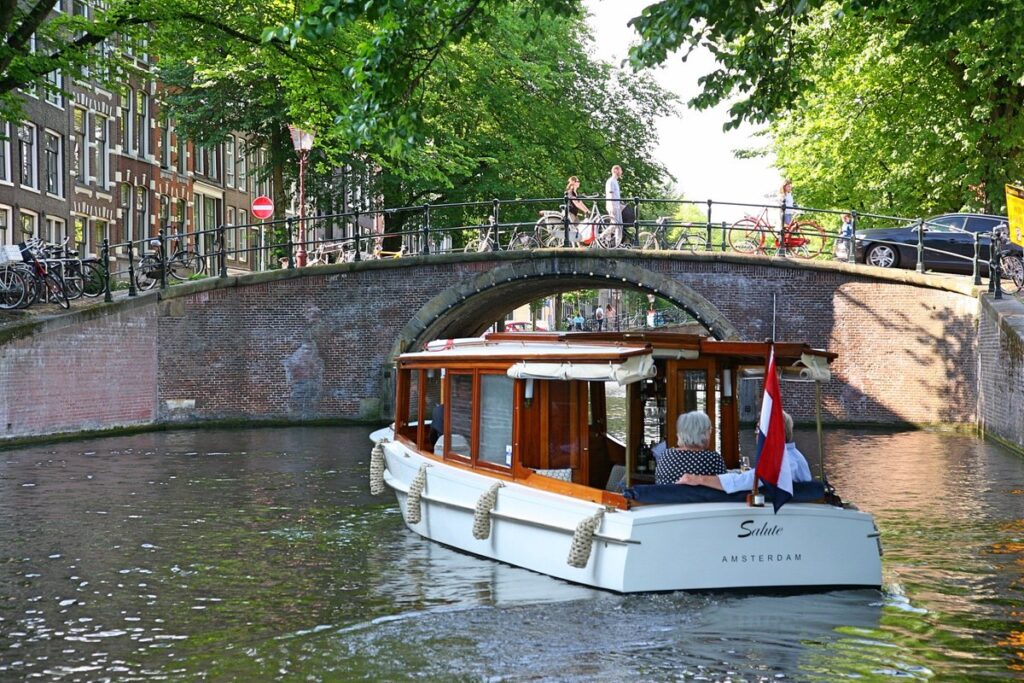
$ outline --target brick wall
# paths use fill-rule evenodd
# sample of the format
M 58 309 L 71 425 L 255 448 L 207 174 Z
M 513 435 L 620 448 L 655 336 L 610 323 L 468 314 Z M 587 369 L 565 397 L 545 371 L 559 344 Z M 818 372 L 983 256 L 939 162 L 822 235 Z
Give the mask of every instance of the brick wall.
M 1010 297 L 997 302 L 988 297 L 984 297 L 979 323 L 979 399 L 978 403 L 979 425 L 986 435 L 995 437 L 1018 449 L 1024 449 L 1024 304 Z
M 109 314 L 65 316 L 37 326 L 26 335 L 8 339 L 0 348 L 0 432 L 6 438 L 108 428 L 118 426 L 151 424 L 156 418 L 157 386 L 157 318 L 154 306 L 127 305 L 115 307 Z
M 690 307 L 708 320 L 718 316 L 742 338 L 762 339 L 771 335 L 773 298 L 777 310 L 776 339 L 807 342 L 839 353 L 834 380 L 824 391 L 825 420 L 876 423 L 976 423 L 978 401 L 978 302 L 969 288 L 959 292 L 937 287 L 932 278 L 901 272 L 880 280 L 842 263 L 813 268 L 792 261 L 768 266 L 760 258 L 718 255 L 691 259 L 636 257 L 605 259 L 535 254 L 528 256 L 433 257 L 329 266 L 312 275 L 283 271 L 185 284 L 172 289 L 158 304 L 153 294 L 85 316 L 69 316 L 65 323 L 7 339 L 0 349 L 0 424 L 9 436 L 128 424 L 223 419 L 282 418 L 286 419 L 375 418 L 388 413 L 392 379 L 388 363 L 398 344 L 434 336 L 475 334 L 499 312 L 551 292 L 581 287 L 636 286 Z M 800 421 L 813 418 L 813 386 L 784 384 L 786 406 Z M 45 375 L 61 379 L 50 384 L 40 381 Z

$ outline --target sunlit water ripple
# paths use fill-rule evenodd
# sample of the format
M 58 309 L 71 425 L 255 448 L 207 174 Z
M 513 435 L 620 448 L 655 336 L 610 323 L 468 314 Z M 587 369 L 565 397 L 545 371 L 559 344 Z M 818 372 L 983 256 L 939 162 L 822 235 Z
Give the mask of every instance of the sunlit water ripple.
M 1024 570 L 1024 459 L 970 437 L 921 432 L 893 433 L 838 431 L 827 434 L 828 472 L 843 496 L 875 515 L 884 536 L 885 590 L 808 594 L 680 593 L 619 597 L 451 551 L 407 532 L 392 498 L 370 498 L 366 481 L 369 430 L 360 428 L 293 428 L 272 430 L 169 432 L 0 451 L 0 678 L 7 680 L 371 680 L 615 681 L 630 680 L 1004 680 L 1024 677 L 1022 574 Z M 808 454 L 817 451 L 812 432 L 798 438 Z

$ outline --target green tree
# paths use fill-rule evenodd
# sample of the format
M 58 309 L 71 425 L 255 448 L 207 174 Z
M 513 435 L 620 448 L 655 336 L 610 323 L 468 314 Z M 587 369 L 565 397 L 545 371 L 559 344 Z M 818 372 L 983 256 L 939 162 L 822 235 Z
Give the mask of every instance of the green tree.
M 710 49 L 719 66 L 702 79 L 703 90 L 691 103 L 702 108 L 740 96 L 731 104 L 732 126 L 743 120 L 762 122 L 788 117 L 779 129 L 779 147 L 785 151 L 808 145 L 792 175 L 806 174 L 798 189 L 823 195 L 821 168 L 813 168 L 813 152 L 831 144 L 823 138 L 842 132 L 848 156 L 828 155 L 818 163 L 852 167 L 864 150 L 854 147 L 889 146 L 892 152 L 883 166 L 884 150 L 878 150 L 866 172 L 887 175 L 876 183 L 868 183 L 864 194 L 878 198 L 863 207 L 918 212 L 923 207 L 947 209 L 965 206 L 995 210 L 1002 208 L 1002 183 L 1021 177 L 1022 125 L 1019 113 L 1024 101 L 1024 89 L 1020 77 L 1020 56 L 1024 51 L 1024 32 L 1019 31 L 1018 7 L 1008 0 L 803 0 L 707 3 L 694 0 L 663 0 L 648 7 L 633 22 L 643 40 L 631 53 L 636 64 L 661 63 L 679 48 L 685 54 L 699 44 Z M 829 89 L 845 110 L 817 116 L 808 111 L 821 106 Z M 876 143 L 852 133 L 872 119 L 883 124 Z M 876 82 L 896 89 L 884 95 L 860 69 L 873 73 Z M 856 122 L 827 120 L 829 116 L 859 117 Z M 922 176 L 943 187 L 923 188 Z M 868 91 L 860 95 L 850 87 L 864 86 Z M 905 162 L 911 157 L 917 162 L 916 170 Z

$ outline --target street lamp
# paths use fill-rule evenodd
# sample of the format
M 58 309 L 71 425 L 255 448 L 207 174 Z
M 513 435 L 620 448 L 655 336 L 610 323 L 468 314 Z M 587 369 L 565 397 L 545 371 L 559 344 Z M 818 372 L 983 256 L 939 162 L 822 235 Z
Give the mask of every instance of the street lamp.
M 307 253 L 305 248 L 306 240 L 304 183 L 305 171 L 308 155 L 313 146 L 314 134 L 289 123 L 288 127 L 294 147 L 299 159 L 299 245 L 296 254 L 296 262 L 298 267 L 306 266 Z

